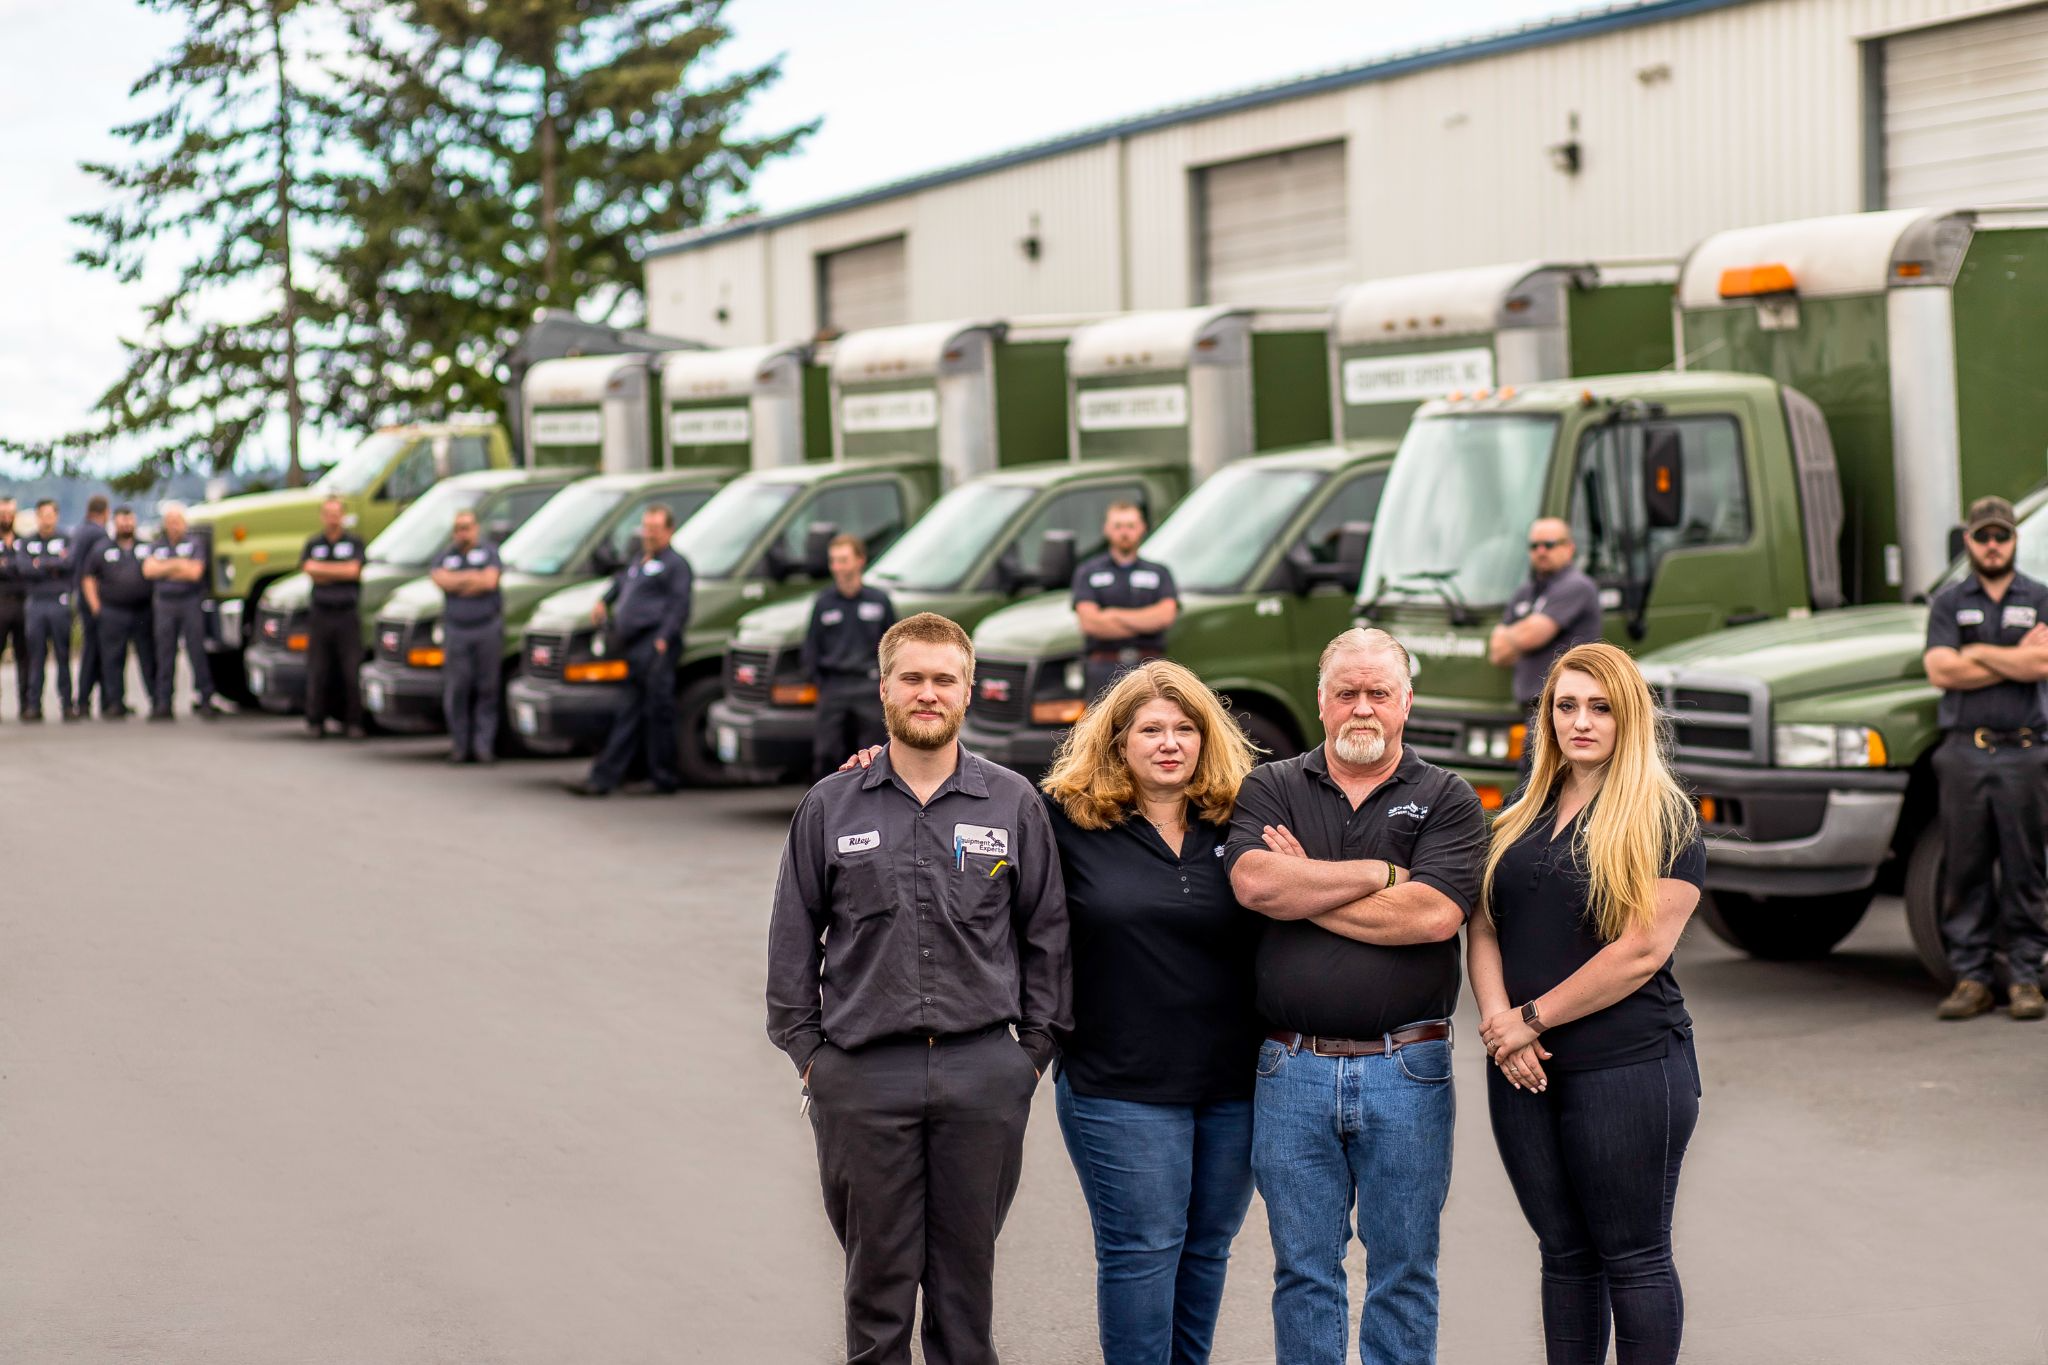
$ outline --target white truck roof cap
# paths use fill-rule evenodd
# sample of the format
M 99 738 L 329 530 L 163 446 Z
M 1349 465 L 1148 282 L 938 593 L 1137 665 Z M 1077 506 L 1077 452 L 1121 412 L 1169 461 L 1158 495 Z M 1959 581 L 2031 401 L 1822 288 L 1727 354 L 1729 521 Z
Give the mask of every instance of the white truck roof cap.
M 601 402 L 606 396 L 611 380 L 622 371 L 646 368 L 652 358 L 648 352 L 549 359 L 533 364 L 523 383 L 524 401 L 530 404 L 551 405 Z
M 1597 280 L 1601 270 L 1592 263 L 1553 263 L 1528 261 L 1364 281 L 1341 290 L 1332 308 L 1333 342 L 1338 345 L 1485 332 L 1523 324 L 1520 310 L 1511 311 L 1507 305 L 1535 283 L 1535 277 L 1555 272 Z M 1532 309 L 1553 323 L 1548 309 Z
M 836 340 L 831 362 L 833 382 L 843 384 L 934 377 L 960 341 L 974 331 L 987 331 L 994 337 L 1001 337 L 1005 325 L 994 320 L 964 320 L 938 323 L 906 324 L 847 333 Z
M 1072 377 L 1183 370 L 1195 362 L 1204 340 L 1215 346 L 1236 320 L 1246 318 L 1251 310 L 1231 307 L 1206 307 L 1134 313 L 1099 322 L 1076 331 L 1067 347 L 1067 368 Z
M 1785 267 L 1799 296 L 1812 298 L 1880 293 L 1894 286 L 1949 286 L 1972 236 L 1978 228 L 2048 225 L 2048 212 L 2040 206 L 2019 205 L 1990 208 L 1905 209 L 1838 215 L 1734 229 L 1706 237 L 1688 254 L 1680 272 L 1679 299 L 1682 308 L 1705 308 L 1750 301 L 1748 296 L 1724 300 L 1719 288 L 1725 271 L 1769 265 Z
M 684 400 L 749 397 L 761 386 L 763 370 L 786 356 L 801 362 L 808 357 L 808 347 L 800 343 L 711 350 L 692 350 L 661 353 L 658 358 L 665 395 L 669 400 Z

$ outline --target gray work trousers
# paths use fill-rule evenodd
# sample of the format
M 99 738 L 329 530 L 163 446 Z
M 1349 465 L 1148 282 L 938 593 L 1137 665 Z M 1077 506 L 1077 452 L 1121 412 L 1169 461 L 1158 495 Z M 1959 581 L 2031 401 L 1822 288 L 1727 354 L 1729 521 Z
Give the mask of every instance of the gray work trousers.
M 481 759 L 491 756 L 497 738 L 504 631 L 502 617 L 480 625 L 458 625 L 444 620 L 444 714 L 451 741 L 451 752 L 458 757 Z
M 72 611 L 67 601 L 55 596 L 30 597 L 27 602 L 27 634 L 29 667 L 26 694 L 21 698 L 23 715 L 42 714 L 48 656 L 55 653 L 56 691 L 61 709 L 68 712 L 73 706 L 71 655 Z

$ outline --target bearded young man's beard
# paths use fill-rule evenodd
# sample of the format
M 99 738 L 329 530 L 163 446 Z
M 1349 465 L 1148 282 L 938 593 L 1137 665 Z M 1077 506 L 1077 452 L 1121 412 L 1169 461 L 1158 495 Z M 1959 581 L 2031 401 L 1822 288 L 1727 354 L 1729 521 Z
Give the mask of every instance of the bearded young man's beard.
M 1346 762 L 1361 767 L 1369 767 L 1381 761 L 1385 756 L 1387 745 L 1384 731 L 1346 728 L 1332 745 L 1338 756 Z
M 2016 555 L 2007 559 L 2004 564 L 1994 569 L 1987 566 L 1972 556 L 1972 567 L 1980 577 L 1994 582 L 2002 580 L 2012 575 L 2016 570 L 2017 559 Z
M 943 748 L 956 738 L 964 716 L 964 710 L 950 710 L 941 705 L 938 709 L 944 718 L 934 721 L 915 718 L 916 708 L 904 706 L 884 700 L 885 726 L 891 738 L 921 750 L 935 750 Z

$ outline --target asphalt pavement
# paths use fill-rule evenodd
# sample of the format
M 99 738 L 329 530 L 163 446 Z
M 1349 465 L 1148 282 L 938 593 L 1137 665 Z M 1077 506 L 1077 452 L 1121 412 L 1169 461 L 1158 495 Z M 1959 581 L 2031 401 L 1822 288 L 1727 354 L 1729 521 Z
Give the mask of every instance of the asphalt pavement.
M 0 733 L 0 832 L 9 866 L 0 932 L 0 1359 L 12 1362 L 534 1362 L 830 1362 L 838 1343 L 839 1271 L 792 1070 L 763 1034 L 762 969 L 769 891 L 794 789 L 580 802 L 557 790 L 580 766 L 560 761 L 450 769 L 433 740 L 309 741 L 290 719 L 17 725 L 8 677 Z M 1694 928 L 1678 970 L 1696 1017 L 1707 1094 L 1679 1198 L 1676 1240 L 1688 1307 L 1686 1359 L 1702 1364 L 2048 1362 L 2048 1024 L 1937 1023 L 1896 902 L 1881 902 L 1838 954 L 1810 965 L 1752 963 Z M 1501 1365 L 1540 1361 L 1535 1250 L 1493 1152 L 1470 1005 L 1460 1021 L 1458 1165 L 1444 1225 L 1442 1361 Z M 1000 1248 L 998 1338 L 1006 1365 L 1094 1360 L 1093 1271 L 1086 1217 L 1045 1088 L 1032 1122 L 1023 1187 Z M 1215 1360 L 1271 1362 L 1269 1245 L 1257 1203 L 1238 1242 Z

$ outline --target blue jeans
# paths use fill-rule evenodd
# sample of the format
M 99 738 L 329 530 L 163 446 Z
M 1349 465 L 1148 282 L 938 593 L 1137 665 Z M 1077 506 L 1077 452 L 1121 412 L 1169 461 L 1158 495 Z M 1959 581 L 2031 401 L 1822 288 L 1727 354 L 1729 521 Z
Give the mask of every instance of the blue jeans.
M 1075 1094 L 1063 1072 L 1055 1085 L 1057 1117 L 1090 1212 L 1096 1246 L 1099 1337 L 1105 1365 L 1201 1365 L 1209 1360 L 1232 1243 L 1251 1201 L 1252 1105 L 1244 1100 L 1187 1105 L 1134 1102 Z
M 1672 1257 L 1672 1216 L 1681 1164 L 1698 1116 L 1700 1085 L 1691 1039 L 1676 1039 L 1663 1059 L 1581 1072 L 1548 1069 L 1545 1093 L 1518 1091 L 1489 1066 L 1488 1097 L 1493 1130 L 1512 1187 L 1539 1244 L 1546 1358 L 1550 1365 L 1598 1365 L 1606 1360 L 1611 1320 L 1619 1365 L 1668 1365 L 1678 1359 L 1683 1320 L 1682 1292 Z
M 1368 1282 L 1360 1329 L 1359 1355 L 1371 1365 L 1424 1365 L 1435 1360 L 1438 1314 L 1437 1266 L 1440 1216 L 1449 1188 L 1455 1108 L 1449 1040 L 1410 1044 L 1376 1057 L 1328 1058 L 1268 1040 L 1260 1050 L 1254 1108 L 1253 1171 L 1267 1208 L 1276 1263 L 1274 1301 L 1276 1356 L 1285 1365 L 1344 1365 L 1349 1307 L 1345 1263 L 1356 1204 L 1358 1236 L 1366 1248 Z

